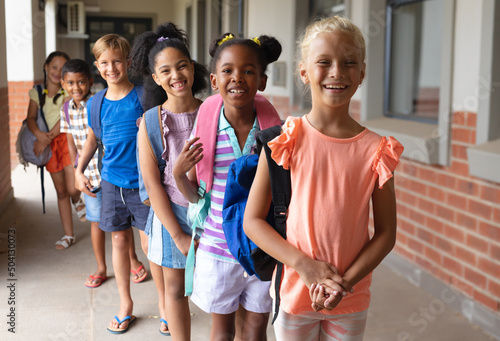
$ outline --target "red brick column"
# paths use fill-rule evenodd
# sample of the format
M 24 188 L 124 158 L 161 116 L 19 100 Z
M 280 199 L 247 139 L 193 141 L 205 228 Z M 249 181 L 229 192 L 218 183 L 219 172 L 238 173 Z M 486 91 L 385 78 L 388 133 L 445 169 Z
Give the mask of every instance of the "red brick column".
M 11 168 L 13 168 L 19 164 L 15 146 L 18 133 L 24 119 L 26 118 L 29 101 L 28 91 L 33 87 L 34 83 L 33 81 L 21 81 L 17 82 L 8 82 L 8 100 L 10 124 L 10 139 L 9 143 L 10 147 L 10 154 Z
M 0 215 L 13 195 L 13 192 L 11 180 L 11 163 L 9 155 L 9 150 L 10 146 L 9 141 L 9 116 L 8 93 L 8 87 L 0 88 Z

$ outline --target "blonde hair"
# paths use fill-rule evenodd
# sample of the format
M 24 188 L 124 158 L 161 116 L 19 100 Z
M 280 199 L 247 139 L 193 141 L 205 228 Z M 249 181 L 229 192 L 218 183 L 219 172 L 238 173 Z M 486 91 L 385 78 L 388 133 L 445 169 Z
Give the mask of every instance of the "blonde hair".
M 301 61 L 304 62 L 308 59 L 310 51 L 310 45 L 313 39 L 315 39 L 320 33 L 326 33 L 341 32 L 351 34 L 355 47 L 359 49 L 361 53 L 361 61 L 364 63 L 366 52 L 365 40 L 359 28 L 349 20 L 338 16 L 328 17 L 312 23 L 306 28 L 305 33 L 299 44 L 301 51 Z
M 130 53 L 131 47 L 130 43 L 123 37 L 119 35 L 115 34 L 107 34 L 97 40 L 94 45 L 92 51 L 97 61 L 99 59 L 100 55 L 109 49 L 119 49 L 123 54 L 126 59 L 128 58 Z

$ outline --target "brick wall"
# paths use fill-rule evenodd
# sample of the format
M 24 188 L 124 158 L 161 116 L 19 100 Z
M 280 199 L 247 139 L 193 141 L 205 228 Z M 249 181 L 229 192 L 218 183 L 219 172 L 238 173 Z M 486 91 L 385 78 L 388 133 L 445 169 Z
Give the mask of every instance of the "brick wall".
M 398 167 L 396 181 L 398 205 L 398 240 L 395 251 L 422 267 L 443 281 L 451 285 L 494 311 L 500 312 L 500 184 L 478 179 L 469 175 L 466 148 L 475 144 L 477 115 L 470 112 L 454 112 L 452 123 L 451 158 L 450 167 L 431 166 L 404 159 Z
M 428 165 L 402 158 L 395 173 L 398 216 L 398 228 L 397 241 L 394 251 L 430 273 L 439 279 L 492 310 L 500 313 L 500 184 L 473 177 L 469 174 L 466 148 L 476 144 L 477 114 L 469 112 L 454 112 L 452 122 L 450 167 Z M 351 115 L 357 120 L 360 116 L 360 102 L 351 101 Z
M 0 215 L 12 195 L 11 170 L 11 166 L 9 154 L 9 116 L 8 93 L 8 88 L 6 87 L 0 89 Z
M 11 168 L 13 168 L 19 164 L 15 146 L 18 133 L 24 119 L 26 118 L 29 101 L 28 92 L 34 85 L 34 81 L 22 81 L 18 82 L 8 82 L 8 99 L 10 123 L 10 139 L 9 143 L 10 147 L 10 156 Z

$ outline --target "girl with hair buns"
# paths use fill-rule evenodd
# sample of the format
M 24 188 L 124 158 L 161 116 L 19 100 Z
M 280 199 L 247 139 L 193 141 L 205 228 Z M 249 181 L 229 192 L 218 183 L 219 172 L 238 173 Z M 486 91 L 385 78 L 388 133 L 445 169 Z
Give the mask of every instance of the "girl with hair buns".
M 269 292 L 270 282 L 262 282 L 254 275 L 249 277 L 242 267 L 229 251 L 222 227 L 222 208 L 229 164 L 238 158 L 253 152 L 256 142 L 255 135 L 259 130 L 281 123 L 276 111 L 264 97 L 256 94 L 258 90 L 264 91 L 267 80 L 266 71 L 268 64 L 277 60 L 281 53 L 281 45 L 274 37 L 262 36 L 251 39 L 236 38 L 228 32 L 212 42 L 209 53 L 212 57 L 210 78 L 212 90 L 218 90 L 219 94 L 209 97 L 201 106 L 193 136 L 185 145 L 174 166 L 173 173 L 179 189 L 191 203 L 197 203 L 200 198 L 198 194 L 199 185 L 205 192 L 205 198 L 210 198 L 208 213 L 203 223 L 204 232 L 201 236 L 196 256 L 192 301 L 203 310 L 212 316 L 211 340 L 233 340 L 236 333 L 246 340 L 266 340 L 266 329 L 272 304 Z M 241 304 L 243 310 L 242 319 L 236 324 L 243 329 L 236 331 L 235 316 Z
M 145 32 L 136 38 L 131 54 L 133 62 L 132 67 L 146 78 L 143 99 L 145 110 L 152 108 L 155 115 L 160 111 L 163 128 L 163 144 L 165 148 L 162 155 L 167 164 L 161 175 L 155 154 L 152 152 L 149 140 L 152 136 L 147 133 L 144 118 L 140 123 L 138 135 L 139 161 L 144 182 L 154 213 L 152 225 L 149 232 L 147 256 L 158 293 L 161 320 L 160 333 L 164 335 L 171 335 L 174 340 L 190 340 L 191 325 L 188 298 L 184 296 L 184 271 L 188 249 L 191 241 L 190 228 L 186 220 L 188 202 L 177 189 L 172 174 L 172 165 L 180 152 L 193 127 L 199 107 L 202 101 L 194 96 L 206 88 L 208 83 L 208 71 L 202 66 L 192 60 L 187 46 L 188 42 L 185 33 L 172 23 L 165 23 L 157 27 L 156 32 Z
M 331 17 L 313 23 L 307 28 L 301 45 L 302 53 L 299 69 L 300 78 L 310 89 L 312 97 L 312 110 L 303 117 L 288 117 L 282 129 L 282 134 L 268 143 L 273 161 L 290 170 L 292 191 L 287 220 L 287 240 L 283 239 L 265 220 L 271 201 L 271 190 L 267 160 L 261 156 L 246 207 L 244 223 L 244 231 L 259 247 L 284 264 L 280 293 L 281 299 L 279 313 L 274 325 L 277 340 L 328 340 L 359 341 L 363 339 L 370 297 L 371 273 L 392 249 L 396 239 L 396 205 L 393 174 L 403 150 L 402 145 L 392 137 L 382 137 L 362 126 L 349 115 L 350 100 L 361 84 L 365 75 L 365 46 L 363 37 L 358 27 L 348 20 L 340 17 Z M 374 233 L 371 238 L 368 229 L 370 201 L 373 209 Z

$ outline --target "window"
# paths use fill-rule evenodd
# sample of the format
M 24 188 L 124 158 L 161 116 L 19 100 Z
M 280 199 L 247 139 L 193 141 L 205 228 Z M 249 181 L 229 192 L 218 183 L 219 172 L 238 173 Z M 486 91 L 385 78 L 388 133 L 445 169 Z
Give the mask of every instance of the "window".
M 334 16 L 336 15 L 346 17 L 346 6 L 344 0 L 311 0 L 309 5 L 310 7 L 309 11 L 310 15 L 310 20 L 311 22 L 319 18 Z
M 451 125 L 450 121 L 452 86 L 453 56 L 453 38 L 455 15 L 455 0 L 389 0 L 387 1 L 370 1 L 364 9 L 362 29 L 366 39 L 367 55 L 366 63 L 367 73 L 361 91 L 361 120 L 364 125 L 382 135 L 392 135 L 405 146 L 404 157 L 428 164 L 449 165 Z M 427 30 L 428 21 L 438 22 L 441 27 L 438 32 L 434 31 L 431 38 Z M 434 74 L 429 75 L 427 69 L 431 63 Z M 411 47 L 413 52 L 407 50 L 405 44 Z M 434 25 L 430 30 L 436 30 Z M 401 21 L 405 24 L 401 28 Z
M 386 73 L 384 78 L 385 86 L 384 111 L 388 116 L 418 119 L 434 123 L 438 121 L 440 81 L 441 39 L 443 32 L 443 24 L 442 19 L 444 6 L 442 1 L 404 0 L 388 0 L 387 11 L 385 66 Z

